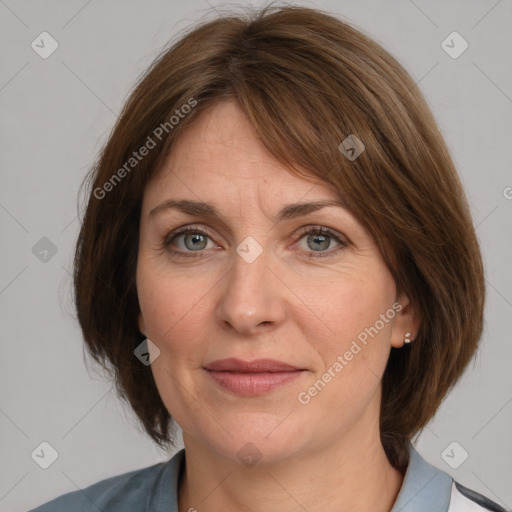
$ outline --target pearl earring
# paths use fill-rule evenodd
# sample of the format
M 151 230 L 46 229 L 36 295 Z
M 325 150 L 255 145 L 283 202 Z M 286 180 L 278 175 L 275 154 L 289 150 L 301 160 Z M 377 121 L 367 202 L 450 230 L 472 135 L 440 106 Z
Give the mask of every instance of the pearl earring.
M 407 344 L 411 343 L 412 340 L 411 339 L 412 333 L 408 332 L 405 335 L 404 343 Z

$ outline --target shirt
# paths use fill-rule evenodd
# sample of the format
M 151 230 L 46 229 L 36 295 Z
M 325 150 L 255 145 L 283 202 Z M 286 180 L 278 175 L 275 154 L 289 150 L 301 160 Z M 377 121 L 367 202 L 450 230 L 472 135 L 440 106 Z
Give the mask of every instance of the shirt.
M 65 494 L 29 512 L 178 512 L 178 485 L 180 472 L 183 467 L 185 450 L 181 449 L 169 461 L 126 473 L 103 480 L 84 489 Z M 409 442 L 410 459 L 401 488 L 391 512 L 510 512 L 482 495 L 455 482 L 450 475 L 426 462 Z M 195 508 L 191 508 L 186 512 L 194 512 Z

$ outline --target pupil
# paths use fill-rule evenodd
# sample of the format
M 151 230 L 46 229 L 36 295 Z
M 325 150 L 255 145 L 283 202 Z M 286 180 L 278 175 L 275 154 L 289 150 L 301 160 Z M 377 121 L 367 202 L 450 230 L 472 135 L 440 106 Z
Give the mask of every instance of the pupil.
M 316 249 L 312 249 L 314 250 L 321 249 L 327 249 L 329 245 L 329 236 L 325 235 L 321 235 L 315 234 L 317 235 L 311 235 L 312 239 L 316 241 L 315 242 L 316 244 L 318 240 L 320 240 L 319 244 L 322 246 L 318 248 L 318 244 Z
M 188 235 L 192 240 L 191 244 L 187 243 L 187 239 L 188 241 L 189 239 L 186 235 L 185 239 L 185 245 L 186 245 L 188 249 L 194 250 L 199 249 L 203 249 L 206 245 L 204 236 L 199 234 L 194 234 L 192 235 Z M 201 244 L 201 240 L 203 243 L 201 246 L 196 244 L 198 243 Z

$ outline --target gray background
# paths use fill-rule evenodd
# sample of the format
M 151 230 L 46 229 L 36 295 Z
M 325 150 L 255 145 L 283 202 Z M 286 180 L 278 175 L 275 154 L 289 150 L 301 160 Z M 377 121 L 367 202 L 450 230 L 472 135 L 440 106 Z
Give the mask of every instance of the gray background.
M 85 366 L 81 337 L 72 308 L 70 271 L 73 246 L 78 231 L 77 198 L 80 183 L 105 140 L 133 84 L 167 41 L 211 8 L 205 0 L 155 1 L 85 0 L 39 2 L 0 0 L 1 45 L 0 88 L 1 128 L 0 137 L 1 155 L 0 224 L 2 232 L 0 279 L 2 342 L 0 401 L 0 511 L 23 511 L 65 492 L 84 487 L 100 479 L 168 459 L 142 433 L 131 412 L 118 401 L 109 383 L 94 365 Z M 512 195 L 512 30 L 512 0 L 466 1 L 322 1 L 301 3 L 323 8 L 355 24 L 395 55 L 421 86 L 445 135 L 467 191 L 486 266 L 488 288 L 485 329 L 477 356 L 415 445 L 428 461 L 451 474 L 454 478 L 505 506 L 512 507 L 512 346 L 509 333 L 512 327 L 512 274 L 510 270 Z M 30 46 L 43 30 L 49 32 L 60 46 L 51 56 L 43 60 Z M 455 60 L 444 51 L 440 43 L 455 30 L 470 44 L 467 50 Z M 59 457 L 48 469 L 42 469 L 30 455 L 45 440 L 58 452 Z M 464 449 L 470 455 L 462 464 Z

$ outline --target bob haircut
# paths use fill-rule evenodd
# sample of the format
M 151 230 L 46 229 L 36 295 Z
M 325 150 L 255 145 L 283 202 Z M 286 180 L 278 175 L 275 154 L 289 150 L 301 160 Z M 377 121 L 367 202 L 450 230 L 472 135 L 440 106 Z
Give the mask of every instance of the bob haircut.
M 375 238 L 400 292 L 406 292 L 421 321 L 415 342 L 400 349 L 392 348 L 382 380 L 380 423 L 381 441 L 391 465 L 402 471 L 408 464 L 408 442 L 426 426 L 475 353 L 482 329 L 485 288 L 482 260 L 465 195 L 446 146 L 427 105 L 413 80 L 396 60 L 370 38 L 324 11 L 294 6 L 268 6 L 256 12 L 223 15 L 195 26 L 158 57 L 137 83 L 90 174 L 88 203 L 76 247 L 74 277 L 77 315 L 89 353 L 111 373 L 120 397 L 129 403 L 153 440 L 162 447 L 173 445 L 172 420 L 157 391 L 151 370 L 134 356 L 134 349 L 145 339 L 138 329 L 139 308 L 135 281 L 141 204 L 146 184 L 158 174 L 180 134 L 207 108 L 226 100 L 236 100 L 270 153 L 304 179 L 332 184 L 351 212 Z M 339 144 L 353 134 L 366 146 L 356 159 L 346 157 Z

